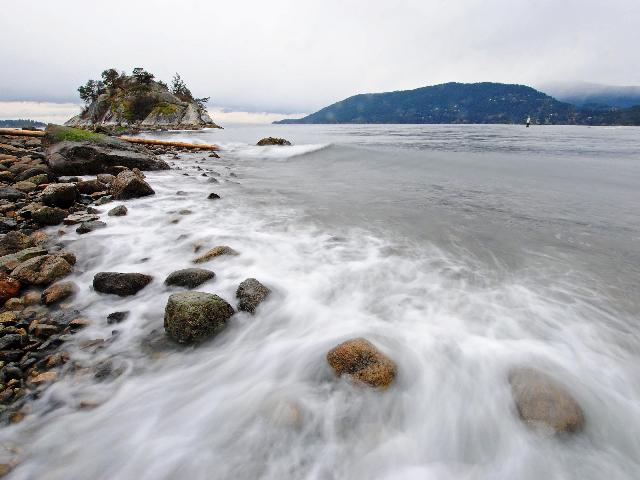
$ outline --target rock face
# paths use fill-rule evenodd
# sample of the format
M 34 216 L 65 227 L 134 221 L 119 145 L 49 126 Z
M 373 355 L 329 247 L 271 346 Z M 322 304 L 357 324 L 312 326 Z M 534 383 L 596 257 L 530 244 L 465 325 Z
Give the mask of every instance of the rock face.
M 72 265 L 75 264 L 75 257 L 71 258 L 73 256 L 60 253 L 53 255 L 45 255 L 32 258 L 22 263 L 12 271 L 11 276 L 24 284 L 37 285 L 47 285 L 53 283 L 54 281 L 67 275 L 72 271 Z
M 256 144 L 259 146 L 268 146 L 272 145 L 285 146 L 290 146 L 291 144 L 290 142 L 285 139 L 281 138 L 271 137 L 267 137 L 262 139 Z
M 215 277 L 215 273 L 209 270 L 198 268 L 188 268 L 173 272 L 167 277 L 164 283 L 170 286 L 179 286 L 191 289 L 196 287 Z
M 257 306 L 269 295 L 270 290 L 254 278 L 248 278 L 240 284 L 236 292 L 236 296 L 239 300 L 238 309 L 246 312 L 254 313 Z
M 71 207 L 75 202 L 78 196 L 78 190 L 75 184 L 71 183 L 59 183 L 57 184 L 51 184 L 46 187 L 42 194 L 41 200 L 46 205 L 52 207 L 57 207 L 65 209 Z
M 179 343 L 188 344 L 201 342 L 214 336 L 223 329 L 231 316 L 235 313 L 232 307 L 226 301 L 214 294 L 199 292 L 182 292 L 173 294 L 169 298 L 165 311 L 164 324 L 165 330 L 170 337 Z
M 145 180 L 132 171 L 127 170 L 118 174 L 114 181 L 111 184 L 109 192 L 112 198 L 121 200 L 141 197 L 145 196 L 154 195 L 155 191 L 151 187 Z
M 139 291 L 149 284 L 152 280 L 151 276 L 139 273 L 100 272 L 94 276 L 93 285 L 94 289 L 101 293 L 113 294 L 121 296 L 127 296 L 134 295 Z
M 544 373 L 530 368 L 521 367 L 512 370 L 509 375 L 509 381 L 516 406 L 521 419 L 528 425 L 550 429 L 555 433 L 576 432 L 582 429 L 585 421 L 582 409 L 569 392 L 560 385 L 552 378 Z
M 203 254 L 199 256 L 192 261 L 195 263 L 203 263 L 222 255 L 239 255 L 239 253 L 230 247 L 226 246 L 217 246 L 212 248 Z
M 366 384 L 370 386 L 385 388 L 389 386 L 395 378 L 396 374 L 396 365 L 392 360 L 381 352 L 372 344 L 364 338 L 356 338 L 344 342 L 329 351 L 327 355 L 327 361 L 339 377 L 346 373 L 358 382 Z

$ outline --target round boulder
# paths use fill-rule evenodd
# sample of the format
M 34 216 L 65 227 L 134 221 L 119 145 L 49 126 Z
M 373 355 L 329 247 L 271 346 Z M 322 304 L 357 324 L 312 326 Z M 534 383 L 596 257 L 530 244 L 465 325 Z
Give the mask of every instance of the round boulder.
M 94 289 L 101 293 L 113 294 L 121 296 L 127 296 L 134 295 L 149 284 L 152 280 L 151 276 L 139 273 L 100 272 L 94 276 L 93 285 Z
M 364 338 L 355 338 L 344 342 L 329 351 L 327 355 L 327 361 L 337 375 L 341 376 L 345 373 L 358 382 L 374 387 L 386 388 L 394 381 L 396 374 L 396 365 L 392 360 L 377 349 L 374 345 Z
M 196 287 L 215 277 L 215 273 L 209 270 L 198 268 L 188 268 L 172 272 L 166 279 L 164 283 L 169 286 L 179 286 L 191 289 Z
M 258 141 L 257 145 L 260 146 L 268 146 L 272 145 L 283 146 L 290 146 L 291 144 L 292 143 L 287 140 L 282 138 L 270 137 L 266 137 Z
M 179 343 L 188 344 L 201 342 L 214 336 L 225 327 L 227 322 L 235 312 L 231 305 L 217 295 L 200 292 L 183 292 L 173 294 L 169 297 L 165 311 L 164 324 L 165 330 L 170 337 Z
M 44 204 L 51 207 L 68 208 L 74 204 L 78 196 L 78 191 L 75 184 L 71 183 L 58 183 L 48 185 L 44 190 L 41 197 Z
M 254 313 L 257 306 L 269 295 L 270 290 L 254 278 L 248 278 L 240 284 L 236 292 L 236 296 L 239 300 L 238 309 L 246 312 Z
M 509 381 L 514 399 L 520 418 L 527 424 L 533 427 L 541 427 L 545 429 L 550 429 L 555 433 L 567 433 L 576 432 L 582 429 L 584 424 L 584 415 L 580 406 L 565 388 L 548 375 L 532 368 L 520 367 L 512 370 L 509 375 Z

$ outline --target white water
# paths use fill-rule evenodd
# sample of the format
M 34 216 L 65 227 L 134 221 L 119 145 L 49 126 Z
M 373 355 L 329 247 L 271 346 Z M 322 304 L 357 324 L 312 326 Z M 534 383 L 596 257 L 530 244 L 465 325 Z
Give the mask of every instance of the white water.
M 0 430 L 1 442 L 18 446 L 20 463 L 11 479 L 300 479 L 562 479 L 636 479 L 640 471 L 640 394 L 638 329 L 628 311 L 617 308 L 592 272 L 578 264 L 557 273 L 545 247 L 527 253 L 525 265 L 515 269 L 498 259 L 489 265 L 463 241 L 444 246 L 427 238 L 382 233 L 368 224 L 333 223 L 298 191 L 294 195 L 284 187 L 303 180 L 292 175 L 274 184 L 261 178 L 278 161 L 286 165 L 302 154 L 326 155 L 321 143 L 313 143 L 292 149 L 259 149 L 234 142 L 220 160 L 190 154 L 175 162 L 183 169 L 147 174 L 156 196 L 127 202 L 127 217 L 106 217 L 106 211 L 118 203 L 101 207 L 109 227 L 79 237 L 70 227 L 62 240 L 80 259 L 71 278 L 83 287 L 76 304 L 94 324 L 74 337 L 73 359 L 88 366 L 107 358 L 124 371 L 116 380 L 95 381 L 91 371 L 68 374 L 31 407 L 33 412 L 22 423 Z M 237 257 L 220 257 L 203 266 L 216 271 L 216 278 L 197 289 L 215 293 L 233 303 L 236 286 L 247 277 L 256 277 L 274 291 L 254 317 L 240 312 L 214 341 L 197 347 L 153 354 L 140 346 L 153 330 L 162 332 L 163 310 L 171 290 L 162 284 L 169 272 L 191 266 L 195 246 L 228 245 L 242 253 Z M 506 379 L 507 369 L 518 364 L 532 364 L 549 371 L 569 389 L 586 412 L 586 430 L 570 439 L 551 438 L 529 430 L 517 418 Z M 398 363 L 398 381 L 385 392 L 359 388 L 334 378 L 324 358 L 327 351 L 343 339 L 365 335 Z M 95 294 L 89 285 L 98 271 L 135 271 L 154 275 L 154 282 L 134 297 L 122 298 Z M 81 340 L 113 337 L 113 341 L 97 352 L 77 347 Z M 107 313 L 129 309 L 132 315 L 120 325 L 107 325 Z M 95 410 L 78 410 L 81 399 L 101 402 Z M 218 202 L 205 199 L 212 190 L 223 196 Z

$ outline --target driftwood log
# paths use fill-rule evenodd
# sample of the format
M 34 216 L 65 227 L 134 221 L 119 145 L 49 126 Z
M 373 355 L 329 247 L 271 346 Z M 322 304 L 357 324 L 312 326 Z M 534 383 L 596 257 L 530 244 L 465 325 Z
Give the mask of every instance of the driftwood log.
M 149 145 L 157 145 L 202 150 L 217 151 L 222 149 L 218 145 L 206 144 L 194 144 L 183 142 L 176 142 L 141 138 L 137 138 L 124 136 L 119 136 L 120 139 L 131 143 Z M 46 133 L 40 130 L 26 130 L 10 128 L 0 128 L 0 135 L 19 136 L 43 137 Z

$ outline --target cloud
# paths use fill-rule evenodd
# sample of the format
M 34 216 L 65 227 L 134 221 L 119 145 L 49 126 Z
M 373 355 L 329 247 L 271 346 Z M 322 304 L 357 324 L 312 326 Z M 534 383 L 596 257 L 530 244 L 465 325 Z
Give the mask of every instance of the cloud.
M 111 66 L 129 71 L 139 65 L 167 81 L 178 70 L 196 96 L 212 96 L 211 106 L 249 112 L 310 112 L 356 93 L 405 89 L 449 81 L 496 81 L 538 84 L 554 81 L 584 81 L 614 84 L 640 84 L 640 71 L 635 60 L 640 20 L 640 3 L 636 0 L 409 0 L 367 0 L 307 2 L 291 0 L 215 2 L 200 0 L 171 1 L 167 0 L 111 0 L 109 4 L 72 0 L 52 2 L 5 2 L 0 23 L 0 55 L 5 66 L 0 77 L 0 100 L 76 102 L 76 87 Z

